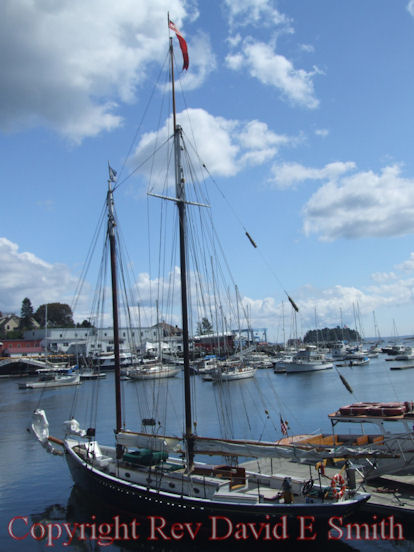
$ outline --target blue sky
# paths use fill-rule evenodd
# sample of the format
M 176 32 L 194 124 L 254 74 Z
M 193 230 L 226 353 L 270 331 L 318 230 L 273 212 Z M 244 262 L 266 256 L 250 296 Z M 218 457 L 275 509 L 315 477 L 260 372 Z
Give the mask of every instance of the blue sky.
M 233 206 L 231 212 L 222 211 L 219 227 L 240 291 L 255 327 L 268 327 L 271 339 L 281 339 L 281 307 L 288 317 L 285 289 L 299 305 L 299 327 L 302 333 L 317 326 L 337 326 L 341 321 L 354 328 L 354 309 L 358 310 L 364 335 L 374 335 L 373 312 L 382 336 L 393 334 L 394 321 L 399 334 L 414 334 L 414 161 L 412 149 L 414 141 L 414 0 L 347 0 L 278 0 L 203 1 L 165 0 L 80 1 L 4 0 L 0 7 L 1 42 L 0 141 L 2 184 L 0 247 L 0 311 L 19 313 L 23 297 L 29 297 L 35 308 L 42 303 L 57 301 L 70 303 L 105 196 L 108 159 L 118 171 L 122 166 L 168 47 L 167 11 L 185 36 L 191 56 L 189 72 L 179 74 L 179 86 L 185 93 L 187 115 L 196 131 L 199 150 L 215 181 Z M 139 235 L 146 229 L 141 216 L 146 212 L 145 173 L 130 179 L 117 192 L 117 210 L 126 221 L 125 235 Z M 146 122 L 132 158 L 138 159 L 143 150 L 142 138 L 156 129 Z M 258 250 L 251 249 L 239 222 L 258 242 Z M 135 271 L 144 287 L 146 268 L 136 260 Z M 74 318 L 83 319 L 87 310 L 85 296 Z

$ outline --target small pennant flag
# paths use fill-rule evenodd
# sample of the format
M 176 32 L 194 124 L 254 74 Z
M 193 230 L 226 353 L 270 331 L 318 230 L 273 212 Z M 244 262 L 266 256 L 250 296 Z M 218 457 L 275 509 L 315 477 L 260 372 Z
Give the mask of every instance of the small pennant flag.
M 116 182 L 116 180 L 117 172 L 113 169 L 112 168 L 108 162 L 109 179 L 112 182 Z

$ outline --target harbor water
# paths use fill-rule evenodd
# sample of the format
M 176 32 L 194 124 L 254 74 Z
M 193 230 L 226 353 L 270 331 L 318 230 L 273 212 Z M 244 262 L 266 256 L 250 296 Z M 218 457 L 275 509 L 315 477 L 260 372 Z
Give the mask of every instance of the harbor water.
M 91 550 L 200 550 L 216 548 L 220 545 L 226 550 L 253 549 L 267 545 L 280 549 L 312 548 L 313 542 L 263 542 L 259 540 L 206 543 L 186 542 L 157 533 L 157 539 L 111 540 L 87 531 L 83 538 L 70 539 L 68 534 L 57 535 L 62 528 L 84 523 L 98 524 L 114 518 L 110 510 L 94 501 L 94 497 L 87 496 L 74 487 L 64 458 L 47 453 L 28 431 L 32 412 L 37 408 L 45 409 L 49 422 L 51 435 L 63 438 L 63 422 L 74 416 L 84 428 L 96 422 L 98 440 L 112 445 L 114 424 L 113 373 L 108 371 L 106 378 L 98 381 L 84 381 L 81 386 L 43 390 L 23 390 L 17 387 L 21 379 L 10 377 L 0 379 L 0 407 L 2 428 L 0 432 L 0 551 Z M 394 370 L 389 368 L 403 363 L 386 361 L 387 357 L 381 354 L 365 366 L 344 367 L 303 374 L 275 374 L 272 369 L 257 370 L 255 378 L 231 382 L 222 386 L 204 380 L 198 375 L 192 376 L 194 403 L 194 417 L 198 434 L 216 436 L 223 431 L 226 436 L 274 441 L 282 437 L 280 419 L 287 420 L 290 434 L 330 431 L 328 415 L 344 405 L 361 401 L 414 401 L 414 369 Z M 182 374 L 156 383 L 152 381 L 123 381 L 124 410 L 127 429 L 140 430 L 143 413 L 151 413 L 154 404 L 157 408 L 156 422 L 167 426 L 167 433 L 179 435 L 183 429 L 183 409 Z M 414 539 L 404 526 L 404 539 L 395 539 L 385 535 L 381 538 L 345 539 L 329 542 L 329 550 L 391 551 L 397 548 L 401 551 L 414 550 Z M 340 374 L 345 377 L 353 391 L 352 396 L 340 381 Z M 56 524 L 53 538 L 42 528 Z

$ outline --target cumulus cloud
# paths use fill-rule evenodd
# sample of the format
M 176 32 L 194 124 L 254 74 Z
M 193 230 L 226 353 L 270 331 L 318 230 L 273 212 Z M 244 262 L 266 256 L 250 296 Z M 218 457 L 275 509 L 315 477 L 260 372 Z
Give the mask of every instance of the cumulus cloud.
M 3 0 L 0 9 L 0 63 L 2 78 L 0 97 L 0 128 L 6 132 L 42 125 L 52 129 L 74 142 L 119 127 L 123 122 L 117 110 L 120 102 L 131 102 L 146 78 L 148 65 L 164 58 L 167 45 L 166 12 L 174 14 L 175 23 L 181 27 L 184 19 L 190 17 L 188 0 L 152 0 L 150 4 L 144 0 L 124 0 L 120 2 L 105 0 L 62 0 L 58 2 L 39 0 L 28 2 L 24 0 Z M 199 83 L 206 74 L 206 63 L 202 61 L 197 73 Z M 191 63 L 197 67 L 197 55 L 193 54 Z M 202 50 L 198 44 L 195 49 Z M 196 86 L 194 79 L 191 86 Z
M 345 173 L 352 170 L 357 166 L 352 162 L 338 162 L 331 162 L 321 169 L 306 167 L 298 163 L 294 163 L 274 164 L 272 168 L 272 176 L 268 181 L 280 189 L 285 189 L 291 187 L 308 180 L 333 180 Z
M 354 162 L 333 162 L 321 168 L 314 168 L 295 163 L 275 164 L 272 168 L 272 177 L 269 181 L 277 188 L 284 189 L 295 186 L 306 181 L 326 181 L 310 198 L 303 209 L 304 224 L 305 235 L 318 234 L 322 240 L 328 241 L 341 238 L 400 236 L 414 232 L 414 179 L 404 178 L 401 173 L 401 167 L 397 165 L 386 166 L 378 173 L 371 171 L 358 171 Z
M 286 99 L 292 104 L 311 109 L 318 107 L 319 102 L 315 95 L 313 81 L 314 76 L 320 72 L 316 69 L 309 71 L 302 69 L 296 69 L 291 61 L 284 56 L 275 52 L 274 47 L 268 44 L 256 41 L 252 39 L 248 39 L 243 43 L 241 51 L 230 54 L 226 57 L 226 62 L 229 68 L 235 70 L 247 70 L 251 76 L 257 79 L 263 84 L 273 87 L 279 91 L 284 99 Z
M 20 252 L 18 245 L 3 237 L 0 240 L 0 311 L 20 313 L 21 302 L 26 297 L 30 298 L 33 306 L 55 301 L 71 303 L 73 296 L 69 294 L 74 290 L 77 280 L 65 265 L 48 263 L 29 252 Z
M 289 27 L 290 23 L 290 19 L 285 15 L 275 9 L 271 0 L 239 0 L 235 2 L 232 0 L 225 0 L 225 4 L 229 15 L 229 21 L 231 26 L 244 26 L 251 25 L 270 26 L 281 25 Z
M 371 276 L 372 280 L 376 282 L 381 284 L 385 282 L 388 282 L 397 278 L 397 275 L 393 272 L 382 272 L 380 273 L 373 273 Z
M 407 9 L 412 16 L 414 16 L 414 0 L 410 0 L 407 6 Z
M 193 144 L 194 134 L 193 129 L 197 129 L 196 143 L 194 145 L 199 157 L 206 166 L 211 174 L 223 176 L 233 176 L 247 166 L 259 165 L 275 156 L 281 147 L 296 143 L 295 139 L 284 135 L 278 135 L 269 128 L 266 123 L 255 120 L 247 122 L 227 119 L 219 116 L 214 116 L 202 109 L 187 109 L 177 115 L 177 120 L 185 130 L 185 141 Z M 172 134 L 172 121 L 170 117 L 159 132 L 150 132 L 143 135 L 136 149 L 132 159 L 132 163 L 141 167 L 140 172 L 149 178 L 149 167 L 145 165 L 141 166 L 145 159 L 149 159 L 153 151 Z M 151 166 L 152 181 L 155 188 L 166 179 L 164 172 L 158 178 L 155 174 L 154 167 L 164 171 L 166 156 L 162 148 L 157 152 L 155 161 Z M 192 154 L 193 149 L 189 147 L 189 153 Z M 194 164 L 199 165 L 198 159 Z
M 396 265 L 396 267 L 395 268 L 404 272 L 410 272 L 414 271 L 414 253 L 411 253 L 409 259 L 408 259 L 400 264 Z
M 414 232 L 414 179 L 405 178 L 401 176 L 401 168 L 396 165 L 384 167 L 379 174 L 369 171 L 358 172 L 352 175 L 344 175 L 332 177 L 310 198 L 303 211 L 304 215 L 304 230 L 306 235 L 317 234 L 324 240 L 332 240 L 340 238 L 380 237 L 389 236 L 401 236 Z

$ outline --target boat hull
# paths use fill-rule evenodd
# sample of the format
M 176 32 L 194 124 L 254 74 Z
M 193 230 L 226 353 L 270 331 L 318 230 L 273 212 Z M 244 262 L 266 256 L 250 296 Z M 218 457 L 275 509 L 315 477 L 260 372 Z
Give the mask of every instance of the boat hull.
M 132 371 L 128 372 L 129 378 L 133 380 L 147 380 L 167 378 L 174 377 L 181 372 L 181 368 L 167 368 L 157 371 L 147 370 L 143 369 L 142 371 Z
M 90 496 L 104 502 L 120 515 L 140 517 L 163 517 L 168 523 L 173 521 L 190 522 L 199 522 L 206 526 L 211 525 L 212 518 L 225 517 L 233 523 L 254 522 L 278 523 L 285 515 L 291 531 L 295 530 L 301 519 L 312 519 L 315 526 L 324 526 L 332 516 L 348 517 L 354 515 L 362 504 L 368 500 L 369 495 L 359 496 L 358 498 L 331 503 L 312 503 L 284 504 L 268 502 L 254 505 L 250 504 L 233 503 L 199 498 L 194 498 L 149 488 L 129 482 L 90 466 L 84 461 L 66 444 L 66 458 L 74 483 Z
M 68 377 L 62 377 L 61 379 L 46 381 L 40 381 L 30 382 L 19 384 L 19 389 L 45 389 L 63 387 L 76 385 L 80 385 L 80 375 Z
M 286 373 L 312 372 L 317 371 L 329 369 L 333 369 L 333 363 L 328 362 L 320 363 L 307 363 L 305 362 L 301 363 L 297 363 L 293 362 L 289 364 L 286 364 L 285 369 Z
M 253 371 L 244 371 L 246 372 L 240 371 L 242 372 L 229 373 L 213 374 L 211 378 L 214 382 L 229 381 L 244 379 L 253 378 L 255 375 L 256 370 L 251 370 Z

